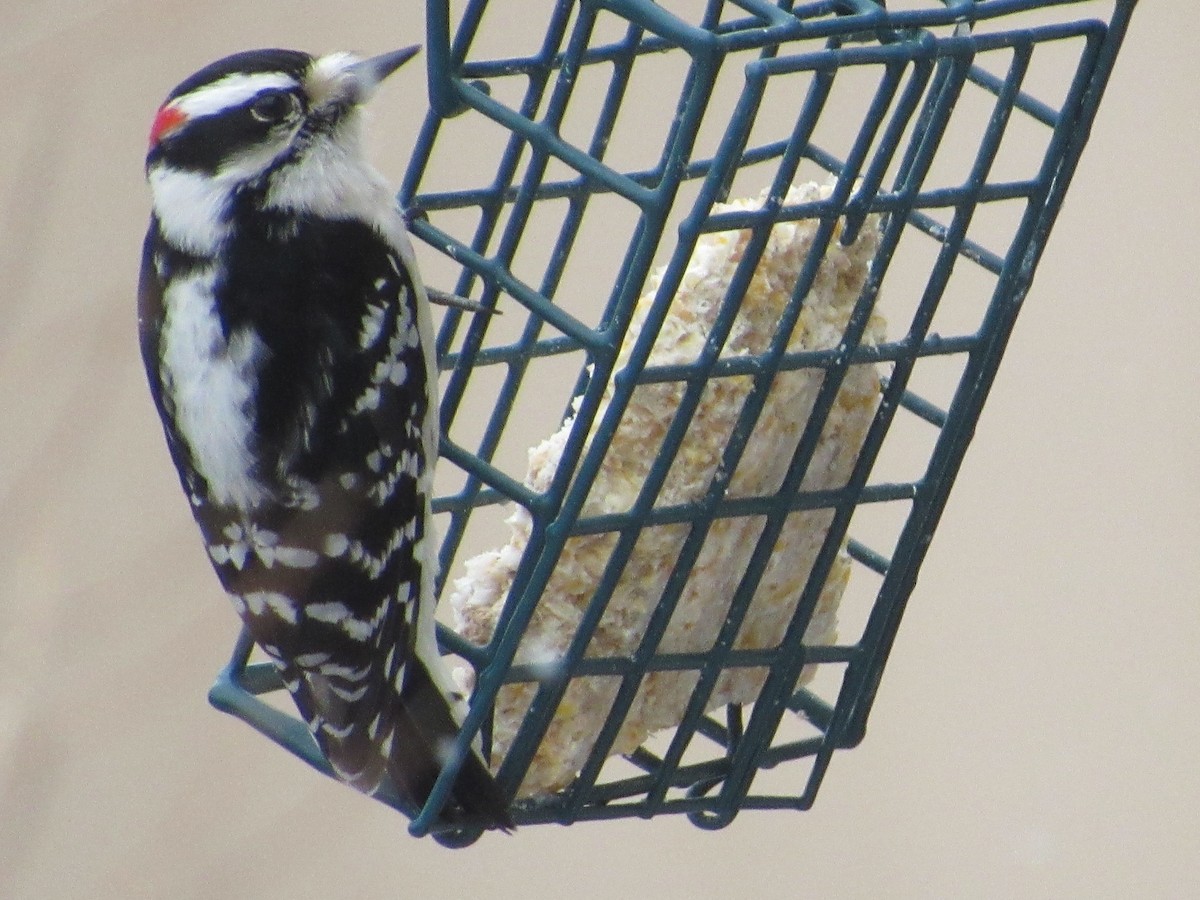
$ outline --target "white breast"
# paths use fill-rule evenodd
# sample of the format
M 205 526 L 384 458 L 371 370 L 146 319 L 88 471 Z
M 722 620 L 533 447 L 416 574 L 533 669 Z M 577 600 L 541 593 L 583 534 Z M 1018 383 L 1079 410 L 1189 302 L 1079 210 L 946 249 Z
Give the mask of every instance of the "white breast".
M 247 328 L 224 338 L 213 297 L 217 273 L 215 265 L 171 284 L 164 298 L 165 315 L 162 332 L 162 358 L 164 389 L 173 399 L 176 428 L 191 455 L 194 466 L 207 483 L 213 502 L 249 509 L 265 499 L 268 492 L 254 476 L 252 444 L 257 374 L 265 349 L 256 335 Z

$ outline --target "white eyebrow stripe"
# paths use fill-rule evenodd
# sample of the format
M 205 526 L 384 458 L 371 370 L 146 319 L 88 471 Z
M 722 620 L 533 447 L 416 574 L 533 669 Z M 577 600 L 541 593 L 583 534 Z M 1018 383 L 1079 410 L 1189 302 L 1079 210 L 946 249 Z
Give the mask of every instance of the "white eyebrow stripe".
M 273 72 L 251 73 L 233 73 L 171 101 L 171 105 L 183 112 L 189 119 L 218 113 L 242 104 L 262 91 L 270 89 L 293 89 L 298 86 L 295 79 L 283 73 Z

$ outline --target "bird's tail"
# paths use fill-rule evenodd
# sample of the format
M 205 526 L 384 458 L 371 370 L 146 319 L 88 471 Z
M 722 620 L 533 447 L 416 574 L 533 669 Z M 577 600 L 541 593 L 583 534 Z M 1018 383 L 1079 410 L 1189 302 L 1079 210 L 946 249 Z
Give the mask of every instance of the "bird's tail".
M 414 655 L 406 664 L 398 711 L 395 722 L 395 738 L 387 772 L 395 785 L 409 800 L 419 807 L 424 805 L 450 754 L 450 748 L 461 730 L 449 701 L 439 688 L 420 658 Z M 511 831 L 515 826 L 509 813 L 507 800 L 479 755 L 473 751 L 467 755 L 452 787 L 451 801 L 443 811 L 443 821 Z
M 448 699 L 418 654 L 413 654 L 403 665 L 400 691 L 394 690 L 395 676 L 370 678 L 367 670 L 349 672 L 360 679 L 351 681 L 345 672 L 323 673 L 317 669 L 303 671 L 281 662 L 281 673 L 309 727 L 338 778 L 366 794 L 376 794 L 387 778 L 405 801 L 419 809 L 426 804 L 461 728 Z M 443 823 L 509 830 L 514 827 L 505 797 L 478 754 L 473 751 L 464 759 L 441 817 Z

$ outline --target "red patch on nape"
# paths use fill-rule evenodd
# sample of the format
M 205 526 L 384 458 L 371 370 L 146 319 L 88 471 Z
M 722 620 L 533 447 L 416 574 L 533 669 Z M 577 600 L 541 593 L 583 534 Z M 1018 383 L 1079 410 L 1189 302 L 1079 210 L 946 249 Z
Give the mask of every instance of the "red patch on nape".
M 165 137 L 184 123 L 187 119 L 187 115 L 176 106 L 166 105 L 161 108 L 156 115 L 149 134 L 149 147 L 154 147 Z

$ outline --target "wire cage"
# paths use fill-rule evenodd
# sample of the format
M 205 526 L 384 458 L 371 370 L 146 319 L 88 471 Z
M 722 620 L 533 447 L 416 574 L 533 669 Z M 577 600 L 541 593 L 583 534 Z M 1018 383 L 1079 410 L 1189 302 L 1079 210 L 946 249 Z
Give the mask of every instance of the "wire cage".
M 421 810 L 380 796 L 412 818 L 410 832 L 463 846 L 479 834 L 437 824 L 454 776 L 473 740 L 492 751 L 518 825 L 683 813 L 701 828 L 722 828 L 741 810 L 810 808 L 834 751 L 859 744 L 897 627 L 1083 146 L 1136 0 L 863 0 L 677 0 L 548 0 L 513 4 L 467 0 L 453 30 L 448 3 L 427 3 L 429 109 L 400 192 L 429 273 L 504 316 L 449 311 L 440 325 L 442 460 L 438 472 L 443 607 L 468 556 L 521 529 L 505 558 L 508 574 L 482 640 L 439 625 L 443 649 L 459 658 L 474 690 L 470 712 L 431 798 Z M 210 698 L 321 770 L 330 771 L 300 720 L 265 701 L 280 684 L 244 634 Z M 733 231 L 742 235 L 713 311 L 688 359 L 664 362 L 654 354 L 702 247 Z M 767 340 L 731 353 L 742 304 L 782 222 L 806 237 Z M 872 237 L 833 341 L 796 344 L 827 259 Z M 773 448 L 778 473 L 764 488 L 737 483 L 766 417 L 783 418 L 771 392 L 788 377 L 806 379 L 807 400 L 791 411 L 790 441 Z M 855 373 L 867 373 L 870 396 L 842 472 L 830 483 L 807 478 Z M 546 623 L 545 599 L 585 540 L 603 548 L 575 607 L 553 611 L 561 639 L 548 649 L 529 646 Z M 578 757 L 539 791 L 525 790 L 561 723 L 590 714 L 593 724 L 557 738 Z M 664 489 L 702 429 L 716 463 L 684 499 Z M 632 441 L 620 430 L 652 386 L 666 389 L 658 438 Z M 764 583 L 792 575 L 768 638 L 746 639 Z M 639 468 L 628 503 L 593 502 L 607 468 L 635 458 Z M 649 596 L 620 644 L 601 641 L 611 619 L 633 615 L 615 598 L 631 580 Z M 559 429 L 554 464 L 541 482 L 527 475 L 529 437 Z M 671 718 L 628 733 L 653 685 L 672 685 Z M 713 391 L 736 383 L 726 430 L 694 425 Z M 652 578 L 637 570 L 640 547 L 655 533 L 672 535 Z M 672 631 L 686 603 L 697 601 L 703 636 L 688 643 Z M 782 536 L 797 521 L 809 552 L 802 562 L 782 554 Z M 739 537 L 699 575 L 718 534 Z M 724 690 L 749 672 L 749 690 Z

